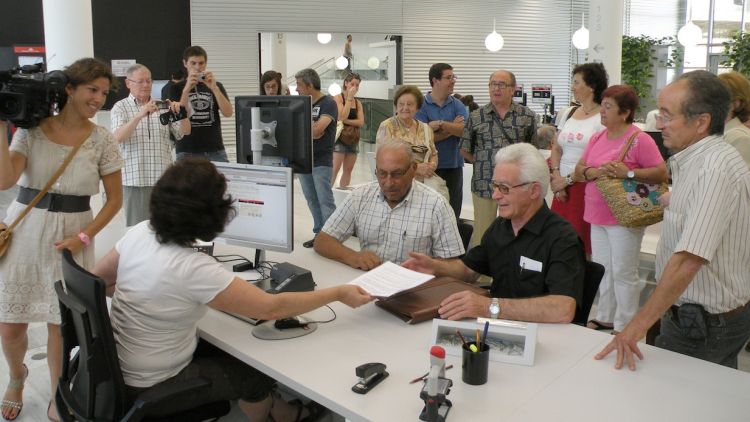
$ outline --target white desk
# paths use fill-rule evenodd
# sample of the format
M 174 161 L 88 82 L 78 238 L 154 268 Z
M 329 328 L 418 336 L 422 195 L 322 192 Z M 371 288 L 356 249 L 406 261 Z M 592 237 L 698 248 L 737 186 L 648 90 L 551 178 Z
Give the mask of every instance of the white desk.
M 635 420 L 747 420 L 750 416 L 750 400 L 745 399 L 750 388 L 750 374 L 725 368 L 644 345 L 645 361 L 641 361 L 636 372 L 613 370 L 613 356 L 604 361 L 594 361 L 592 357 L 610 340 L 610 335 L 572 325 L 540 324 L 535 364 L 531 367 L 491 362 L 488 384 L 481 386 L 468 386 L 461 381 L 460 358 L 448 356 L 447 363 L 455 366 L 446 373 L 454 384 L 448 397 L 454 405 L 449 415 L 448 421 L 517 420 L 521 421 L 554 420 L 630 421 Z M 263 341 L 252 337 L 250 325 L 212 309 L 200 323 L 200 335 L 207 340 L 293 389 L 352 421 L 385 421 L 416 420 L 422 407 L 419 397 L 421 383 L 409 385 L 410 380 L 429 370 L 430 322 L 409 326 L 371 303 L 354 311 L 336 302 L 333 307 L 339 316 L 335 322 L 320 325 L 317 331 L 305 337 L 282 341 Z M 318 256 L 311 250 L 300 247 L 291 255 L 269 253 L 270 259 L 289 261 L 312 270 L 317 285 L 323 287 L 349 281 L 360 272 Z M 365 396 L 350 391 L 357 380 L 353 368 L 365 362 L 383 362 L 391 375 Z M 330 312 L 324 308 L 308 314 L 317 319 L 327 319 Z

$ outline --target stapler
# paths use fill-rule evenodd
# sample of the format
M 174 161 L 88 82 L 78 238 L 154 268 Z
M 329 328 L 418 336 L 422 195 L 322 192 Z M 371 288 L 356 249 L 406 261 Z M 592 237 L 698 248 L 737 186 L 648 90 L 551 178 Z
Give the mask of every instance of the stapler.
M 359 394 L 366 394 L 383 380 L 389 376 L 389 373 L 385 370 L 386 366 L 382 363 L 373 362 L 360 365 L 356 368 L 355 373 L 359 377 L 359 381 L 352 387 L 352 391 Z

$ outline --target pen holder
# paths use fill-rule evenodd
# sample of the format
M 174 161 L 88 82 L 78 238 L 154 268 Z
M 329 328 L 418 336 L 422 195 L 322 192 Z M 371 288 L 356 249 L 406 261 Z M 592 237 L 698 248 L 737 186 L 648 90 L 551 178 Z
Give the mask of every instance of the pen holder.
M 475 353 L 470 350 L 470 345 L 476 345 L 475 341 L 462 345 L 462 378 L 463 382 L 472 385 L 484 385 L 487 381 L 490 350 L 486 344 L 482 344 L 481 348 Z

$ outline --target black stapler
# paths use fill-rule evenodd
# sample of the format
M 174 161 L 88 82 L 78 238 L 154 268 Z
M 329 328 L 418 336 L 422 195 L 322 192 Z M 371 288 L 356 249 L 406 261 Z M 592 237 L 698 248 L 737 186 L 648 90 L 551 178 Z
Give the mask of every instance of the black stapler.
M 356 368 L 355 373 L 359 377 L 359 381 L 352 387 L 352 391 L 359 394 L 366 394 L 383 380 L 389 376 L 389 372 L 385 371 L 386 366 L 382 363 L 373 362 L 360 365 Z

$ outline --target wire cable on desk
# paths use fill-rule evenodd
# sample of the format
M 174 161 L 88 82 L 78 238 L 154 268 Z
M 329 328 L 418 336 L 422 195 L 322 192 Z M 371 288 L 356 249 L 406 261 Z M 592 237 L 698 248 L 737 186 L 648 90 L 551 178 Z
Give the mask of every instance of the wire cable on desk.
M 333 317 L 331 319 L 322 321 L 306 321 L 306 323 L 314 323 L 323 324 L 333 322 L 335 319 L 336 321 L 337 316 L 336 312 L 328 305 L 324 305 L 333 313 Z
M 250 260 L 243 256 L 235 254 L 231 254 L 227 255 L 214 255 L 213 258 L 218 262 L 224 263 L 229 262 L 240 261 L 247 262 L 251 262 Z M 229 258 L 232 257 L 236 257 L 233 259 L 228 259 L 224 260 L 219 258 Z

